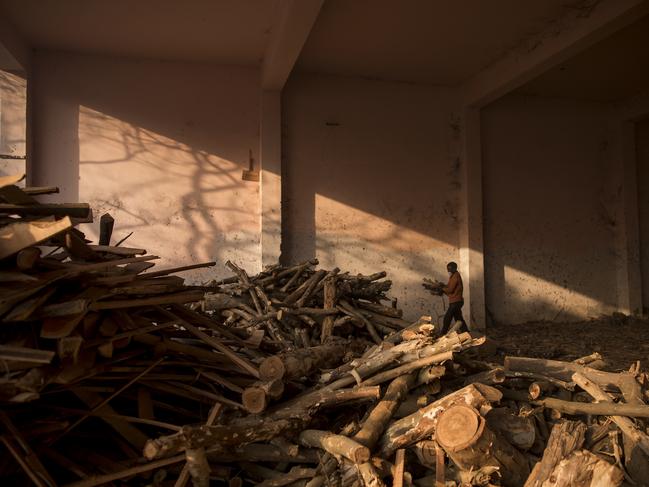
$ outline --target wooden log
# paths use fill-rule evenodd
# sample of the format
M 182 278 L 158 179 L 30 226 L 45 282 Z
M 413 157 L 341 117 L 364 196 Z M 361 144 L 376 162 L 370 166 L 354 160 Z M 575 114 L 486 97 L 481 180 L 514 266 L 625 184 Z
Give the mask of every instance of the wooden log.
M 11 345 L 6 345 L 0 344 L 0 361 L 5 361 L 27 362 L 33 366 L 37 364 L 50 364 L 55 355 L 55 352 Z
M 410 373 L 398 377 L 391 382 L 380 402 L 372 409 L 360 430 L 352 438 L 359 443 L 371 449 L 374 447 L 385 429 L 389 421 L 410 389 L 416 383 L 416 374 Z
M 345 436 L 337 435 L 327 431 L 315 430 L 303 430 L 299 436 L 299 442 L 305 446 L 320 448 L 333 455 L 339 455 L 344 457 L 356 464 L 367 462 L 370 457 L 370 449 Z
M 188 444 L 198 447 L 208 447 L 217 444 L 224 448 L 241 446 L 258 441 L 265 441 L 299 425 L 297 421 L 282 420 L 272 421 L 259 419 L 252 424 L 243 426 L 234 425 L 198 426 L 185 426 L 180 433 L 161 437 L 147 441 L 143 450 L 144 457 L 150 460 L 164 457 L 184 450 Z
M 317 271 L 283 300 L 284 304 L 291 305 L 298 301 L 303 294 L 312 286 L 314 287 L 322 278 L 327 272 L 323 270 Z
M 533 420 L 529 417 L 524 417 L 517 415 L 509 408 L 494 408 L 486 414 L 485 418 L 488 426 L 494 432 L 499 433 L 510 443 L 514 446 L 522 450 L 528 450 L 533 446 L 536 438 L 536 429 Z
M 383 481 L 380 475 L 377 471 L 374 466 L 371 462 L 367 462 L 356 465 L 356 467 L 365 487 L 385 487 L 386 484 Z
M 411 415 L 396 421 L 387 428 L 380 441 L 380 451 L 384 456 L 388 456 L 398 449 L 402 448 L 435 434 L 438 417 L 443 411 L 455 405 L 461 404 L 473 407 L 479 410 L 491 402 L 499 401 L 502 395 L 497 389 L 477 383 L 465 387 L 440 399 Z
M 444 449 L 439 446 L 439 443 L 435 442 L 436 461 L 435 466 L 435 487 L 445 487 L 446 483 L 445 478 L 445 454 Z
M 259 378 L 259 371 L 255 366 L 246 359 L 238 355 L 216 338 L 209 336 L 190 323 L 173 313 L 158 307 L 158 310 L 173 320 L 180 323 L 191 333 L 215 349 L 222 353 L 242 370 L 256 378 Z
M 589 368 L 578 363 L 532 358 L 507 356 L 504 360 L 505 371 L 524 372 L 536 373 L 547 377 L 551 377 L 566 382 L 570 382 L 574 373 L 580 373 L 605 389 L 612 389 L 616 390 L 620 388 L 620 383 L 627 379 L 621 374 L 611 373 Z
M 503 383 L 505 380 L 505 372 L 503 368 L 499 367 L 495 367 L 495 368 L 477 373 L 466 377 L 464 384 L 467 385 L 472 383 L 477 382 L 487 385 L 493 385 Z
M 550 476 L 542 485 L 542 487 L 597 487 L 601 486 L 612 487 L 616 487 L 622 485 L 624 478 L 623 472 L 617 467 L 609 463 L 586 450 L 582 450 L 573 452 L 567 457 L 560 461 L 553 471 Z
M 39 260 L 41 256 L 41 252 L 40 248 L 36 247 L 28 247 L 18 252 L 16 256 L 16 264 L 19 270 L 29 270 L 33 269 Z
M 294 463 L 303 463 L 316 464 L 320 461 L 319 450 L 313 449 L 308 449 L 300 447 L 296 453 L 288 453 L 283 449 L 272 444 L 252 443 L 239 448 L 224 451 L 220 447 L 213 451 L 207 450 L 208 457 L 210 461 L 228 463 L 246 460 L 252 462 L 271 462 Z
M 252 414 L 258 414 L 264 411 L 272 399 L 280 398 L 284 390 L 284 383 L 279 379 L 262 382 L 257 382 L 251 387 L 246 388 L 242 394 L 242 402 L 245 409 Z
M 532 404 L 555 410 L 565 414 L 574 415 L 625 416 L 634 417 L 649 418 L 649 405 L 639 404 L 609 403 L 587 403 L 567 401 L 554 398 L 545 398 L 538 400 L 530 400 Z
M 257 484 L 257 486 L 264 487 L 282 487 L 288 485 L 294 485 L 295 482 L 304 479 L 313 478 L 316 473 L 316 470 L 311 468 L 293 467 L 290 471 L 277 478 L 267 479 Z
M 251 416 L 233 421 L 229 425 L 206 426 L 185 426 L 181 433 L 161 437 L 148 441 L 144 448 L 144 456 L 150 460 L 177 453 L 184 450 L 187 444 L 195 446 L 203 446 L 207 448 L 218 445 L 222 448 L 236 447 L 259 441 L 267 441 L 287 431 L 295 431 L 304 426 L 312 417 L 319 408 L 341 404 L 352 401 L 375 400 L 380 397 L 380 387 L 368 387 L 346 390 L 322 390 L 298 401 L 294 401 L 290 404 L 282 404 L 275 411 L 269 412 L 263 417 Z
M 635 479 L 640 480 L 649 478 L 649 436 L 643 431 L 638 428 L 629 418 L 621 416 L 611 416 L 611 420 L 619 427 L 624 436 L 625 465 L 631 476 Z M 573 375 L 573 379 L 578 385 L 592 396 L 597 401 L 601 403 L 611 403 L 613 399 L 596 384 L 581 374 L 577 373 Z
M 540 396 L 546 395 L 555 389 L 555 386 L 551 382 L 542 380 L 538 380 L 533 382 L 529 385 L 528 391 L 531 399 L 538 399 L 542 397 Z
M 210 483 L 210 468 L 204 448 L 186 448 L 185 455 L 187 468 L 192 479 L 193 487 L 209 487 Z
M 365 310 L 389 317 L 401 319 L 403 315 L 403 311 L 400 309 L 394 308 L 371 302 L 359 300 L 355 302 L 356 306 Z
M 261 380 L 293 380 L 308 376 L 321 369 L 334 367 L 340 364 L 351 342 L 340 340 L 336 340 L 331 343 L 305 349 L 297 349 L 266 358 L 259 366 L 259 372 Z
M 574 391 L 575 386 L 574 383 L 557 379 L 553 377 L 534 372 L 520 371 L 510 371 L 508 370 L 504 372 L 507 379 L 525 379 L 548 382 L 560 390 Z M 513 381 L 509 381 L 511 384 Z
M 157 461 L 139 465 L 115 472 L 103 475 L 91 476 L 76 482 L 67 485 L 70 487 L 94 487 L 109 484 L 113 481 L 133 476 L 142 473 L 158 469 L 170 465 L 181 462 L 185 460 L 185 454 L 181 454 L 169 458 L 165 458 Z
M 554 469 L 562 459 L 568 456 L 572 453 L 581 449 L 585 441 L 586 427 L 584 423 L 576 421 L 564 421 L 558 423 L 553 427 L 546 447 L 542 458 L 534 467 L 531 473 L 525 482 L 524 487 L 541 487 L 550 477 Z
M 340 269 L 336 269 L 328 273 L 322 270 L 319 270 L 314 273 L 314 278 L 304 292 L 296 302 L 295 300 L 295 306 L 300 307 L 306 305 L 309 300 L 312 296 L 316 290 L 318 285 L 322 282 L 323 283 L 326 278 L 334 275 L 338 273 Z
M 439 364 L 453 359 L 453 352 L 444 352 L 439 354 L 434 355 L 410 362 L 398 367 L 377 374 L 361 382 L 361 386 L 366 386 L 377 385 L 386 382 L 404 374 L 435 364 Z M 426 369 L 430 380 L 442 377 L 445 373 L 446 369 L 442 365 L 432 370 L 429 368 Z
M 476 470 L 485 466 L 491 466 L 498 467 L 501 478 L 502 484 L 506 486 L 521 486 L 530 473 L 528 462 L 526 457 L 500 436 L 493 433 L 486 424 L 486 420 L 474 408 L 464 405 L 456 405 L 447 409 L 440 414 L 435 434 L 435 439 L 457 466 L 464 470 Z
M 43 221 L 21 222 L 11 224 L 0 228 L 0 259 L 10 256 L 24 249 L 41 243 L 71 228 L 73 224 L 68 216 L 62 219 L 54 221 Z
M 108 213 L 104 213 L 100 218 L 100 228 L 99 245 L 106 246 L 110 245 L 114 224 L 114 218 Z
M 199 302 L 203 297 L 205 292 L 198 290 L 191 290 L 145 298 L 120 300 L 108 300 L 95 302 L 90 305 L 89 309 L 93 311 L 129 308 L 147 306 L 157 306 L 169 304 Z
M 414 360 L 453 350 L 461 350 L 464 344 L 471 340 L 470 334 L 462 334 L 450 333 L 432 342 L 428 339 L 421 339 L 404 342 L 365 358 L 353 361 L 321 378 L 323 383 L 331 382 L 328 387 L 332 389 L 345 387 L 356 382 L 358 377 L 359 382 L 396 362 L 398 359 L 402 362 L 410 362 Z
M 49 216 L 70 217 L 83 219 L 87 219 L 92 213 L 89 204 L 85 203 L 48 204 L 41 204 L 21 205 L 0 203 L 0 213 L 4 213 L 25 216 L 29 215 L 36 216 Z
M 395 458 L 395 472 L 393 476 L 393 487 L 403 487 L 404 483 L 405 457 L 405 449 L 400 449 L 396 451 Z
M 335 309 L 337 294 L 336 282 L 334 277 L 327 277 L 324 282 L 324 303 L 323 305 L 324 309 Z M 332 334 L 335 320 L 333 316 L 329 315 L 324 318 L 322 326 L 321 337 L 321 343 L 324 343 Z

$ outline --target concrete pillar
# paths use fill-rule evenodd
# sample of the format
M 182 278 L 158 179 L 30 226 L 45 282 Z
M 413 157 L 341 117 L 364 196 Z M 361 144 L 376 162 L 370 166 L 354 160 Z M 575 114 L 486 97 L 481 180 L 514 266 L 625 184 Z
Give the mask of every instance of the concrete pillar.
M 635 126 L 633 122 L 627 121 L 615 122 L 612 128 L 612 169 L 614 173 L 614 177 L 620 188 L 620 198 L 616 214 L 616 230 L 615 239 L 617 262 L 617 306 L 620 312 L 633 315 L 638 315 L 642 313 L 642 292 L 638 211 L 637 181 L 635 135 Z
M 260 194 L 261 216 L 261 244 L 262 266 L 264 267 L 278 262 L 281 254 L 281 152 L 281 91 L 263 91 L 261 95 L 260 136 Z
M 482 174 L 482 162 L 480 128 L 480 109 L 467 109 L 464 113 L 463 148 L 461 205 L 460 242 L 460 271 L 464 279 L 465 311 L 465 318 L 470 329 L 475 330 L 484 330 L 486 326 L 485 317 L 484 261 L 483 246 Z

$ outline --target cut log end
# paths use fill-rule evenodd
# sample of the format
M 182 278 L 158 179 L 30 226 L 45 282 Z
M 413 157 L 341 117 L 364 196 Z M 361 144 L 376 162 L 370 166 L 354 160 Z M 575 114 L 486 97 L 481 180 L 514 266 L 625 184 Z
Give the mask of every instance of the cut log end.
M 268 397 L 265 391 L 258 387 L 251 387 L 244 390 L 242 394 L 242 403 L 247 411 L 253 414 L 258 414 L 264 411 L 268 405 Z
M 478 412 L 473 408 L 463 405 L 458 405 L 448 409 L 441 414 L 439 418 L 436 434 L 436 441 L 448 451 L 457 451 L 466 448 L 475 442 L 475 439 L 480 436 L 481 432 L 484 427 L 484 421 Z
M 284 364 L 280 358 L 276 356 L 272 356 L 265 359 L 261 364 L 259 368 L 260 379 L 267 381 L 276 380 L 282 379 L 286 372 Z

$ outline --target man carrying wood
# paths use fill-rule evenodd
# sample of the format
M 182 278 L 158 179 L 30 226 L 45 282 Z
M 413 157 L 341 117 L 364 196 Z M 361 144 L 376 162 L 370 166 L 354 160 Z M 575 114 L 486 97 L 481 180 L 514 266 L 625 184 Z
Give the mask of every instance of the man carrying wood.
M 447 285 L 441 288 L 442 292 L 448 296 L 449 302 L 449 306 L 443 318 L 443 326 L 441 332 L 442 336 L 447 333 L 453 319 L 456 321 L 452 331 L 464 331 L 466 327 L 462 313 L 462 308 L 464 303 L 463 296 L 463 284 L 461 276 L 457 269 L 458 267 L 454 261 L 447 264 L 447 270 L 449 274 L 449 279 Z

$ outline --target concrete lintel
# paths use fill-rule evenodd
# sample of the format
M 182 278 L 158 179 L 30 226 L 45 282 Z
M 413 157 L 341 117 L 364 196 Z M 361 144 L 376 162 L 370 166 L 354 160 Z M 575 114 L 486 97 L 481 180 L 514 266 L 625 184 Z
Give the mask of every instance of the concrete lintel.
M 262 72 L 261 76 L 262 90 L 277 90 L 281 91 L 292 70 L 313 26 L 323 4 L 325 0 L 280 0 L 277 19 L 273 27 L 270 41 L 262 63 Z
M 484 273 L 483 234 L 482 183 L 482 167 L 480 113 L 480 109 L 466 109 L 463 115 L 463 146 L 461 207 L 462 213 L 460 231 L 460 269 L 465 285 L 465 306 L 469 328 L 473 330 L 482 330 L 486 329 Z
M 279 260 L 281 252 L 281 117 L 281 91 L 263 91 L 261 95 L 260 134 L 260 195 L 261 217 L 261 244 L 262 266 L 276 264 Z
M 480 72 L 466 82 L 461 88 L 465 106 L 482 107 L 509 92 L 516 89 L 543 72 L 564 61 L 631 23 L 649 12 L 649 2 L 645 0 L 601 0 L 588 7 L 572 9 L 569 14 L 550 25 L 548 29 L 539 35 L 527 40 L 508 55 Z

